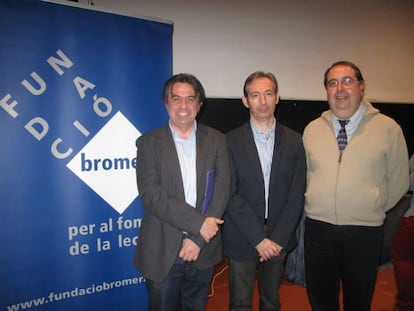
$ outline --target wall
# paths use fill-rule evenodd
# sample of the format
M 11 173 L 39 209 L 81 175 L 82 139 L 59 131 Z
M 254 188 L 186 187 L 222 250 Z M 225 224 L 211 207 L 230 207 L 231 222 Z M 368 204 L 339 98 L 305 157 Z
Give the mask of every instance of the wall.
M 414 82 L 414 0 L 385 0 L 343 1 L 321 0 L 316 1 L 298 0 L 258 0 L 254 1 L 230 0 L 116 0 L 93 0 L 95 7 L 118 11 L 129 15 L 142 16 L 172 21 L 174 25 L 173 50 L 173 72 L 190 72 L 195 74 L 202 82 L 209 97 L 224 98 L 240 97 L 244 80 L 249 73 L 258 69 L 275 72 L 279 80 L 282 98 L 289 99 L 320 100 L 326 99 L 322 84 L 322 76 L 327 67 L 335 61 L 345 59 L 353 61 L 360 66 L 367 82 L 367 97 L 375 102 L 396 103 L 414 103 L 414 93 L 412 89 Z M 92 0 L 80 0 L 81 3 L 90 3 Z

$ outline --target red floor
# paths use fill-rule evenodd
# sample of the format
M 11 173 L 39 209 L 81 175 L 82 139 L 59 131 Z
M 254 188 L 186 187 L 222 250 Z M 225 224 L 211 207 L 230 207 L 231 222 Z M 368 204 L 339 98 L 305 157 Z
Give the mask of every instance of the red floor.
M 371 311 L 394 311 L 395 307 L 396 285 L 392 266 L 387 266 L 379 269 L 376 287 L 373 300 Z M 215 276 L 210 293 L 210 296 L 207 303 L 206 311 L 221 311 L 228 310 L 228 300 L 227 266 L 223 263 L 216 267 Z M 304 287 L 287 282 L 284 282 L 281 287 L 280 292 L 283 311 L 311 311 L 310 306 L 306 294 L 306 290 Z M 253 303 L 254 310 L 258 310 L 258 302 L 257 291 L 255 291 Z

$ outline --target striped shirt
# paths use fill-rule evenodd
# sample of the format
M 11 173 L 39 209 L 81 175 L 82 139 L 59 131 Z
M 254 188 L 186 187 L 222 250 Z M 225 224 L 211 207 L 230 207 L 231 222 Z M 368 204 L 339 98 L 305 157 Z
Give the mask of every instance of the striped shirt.
M 185 195 L 185 199 L 188 204 L 194 207 L 196 206 L 197 195 L 196 180 L 196 135 L 197 125 L 194 121 L 194 128 L 192 132 L 187 139 L 182 138 L 173 128 L 170 123 L 170 127 L 173 137 L 180 165 L 182 179 Z
M 275 132 L 276 120 L 274 119 L 272 126 L 269 128 L 267 133 L 264 132 L 257 128 L 251 120 L 251 125 L 255 143 L 259 157 L 262 170 L 265 192 L 265 203 L 266 201 L 265 209 L 265 213 L 264 218 L 267 219 L 268 217 L 268 206 L 269 186 L 270 178 L 272 163 L 273 154 L 275 139 Z

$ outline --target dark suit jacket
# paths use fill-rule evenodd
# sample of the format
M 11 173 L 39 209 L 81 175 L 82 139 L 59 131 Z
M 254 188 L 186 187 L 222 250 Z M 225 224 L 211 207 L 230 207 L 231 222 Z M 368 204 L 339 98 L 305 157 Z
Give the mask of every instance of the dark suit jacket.
M 243 260 L 257 256 L 255 246 L 266 237 L 281 245 L 285 251 L 292 249 L 296 243 L 295 230 L 303 211 L 305 185 L 306 181 L 306 159 L 301 137 L 299 134 L 277 122 L 275 130 L 275 142 L 269 187 L 269 214 L 266 228 L 264 224 L 265 204 L 265 194 L 263 177 L 260 162 L 251 127 L 250 121 L 227 134 L 227 140 L 229 151 L 231 178 L 231 196 L 224 219 L 223 229 L 224 254 L 230 258 L 237 260 Z
M 186 203 L 178 157 L 170 128 L 168 124 L 138 138 L 136 143 L 137 149 L 137 164 L 136 169 L 139 194 L 145 210 L 139 234 L 134 263 L 145 278 L 159 282 L 164 279 L 174 262 L 182 245 L 183 232 L 187 232 L 189 238 L 202 248 L 198 259 L 195 263 L 196 267 L 203 269 L 222 261 L 222 249 L 221 238 L 219 234 L 207 244 L 198 233 L 206 216 L 222 217 L 229 197 L 229 171 L 227 147 L 224 135 L 214 129 L 198 124 L 196 134 L 197 204 L 195 209 Z M 200 214 L 206 187 L 207 171 L 215 170 L 215 181 L 213 198 L 205 215 Z

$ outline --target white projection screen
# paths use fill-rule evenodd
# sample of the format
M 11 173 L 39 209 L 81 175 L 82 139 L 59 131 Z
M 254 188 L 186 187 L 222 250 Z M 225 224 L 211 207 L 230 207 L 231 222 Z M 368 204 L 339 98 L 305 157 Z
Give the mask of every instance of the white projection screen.
M 312 1 L 304 0 L 208 0 L 204 1 L 196 0 L 93 0 L 95 6 L 140 16 L 145 16 L 168 20 L 174 23 L 173 48 L 173 72 L 192 72 L 203 82 L 208 97 L 224 98 L 241 97 L 243 82 L 248 74 L 256 70 L 272 71 L 278 77 L 282 99 L 319 100 L 326 99 L 322 83 L 324 71 L 336 60 L 349 60 L 355 62 L 361 69 L 367 83 L 366 98 L 377 102 L 394 103 L 414 103 L 414 1 L 410 0 L 358 0 L 343 1 L 321 0 Z M 88 3 L 92 1 L 80 0 Z

